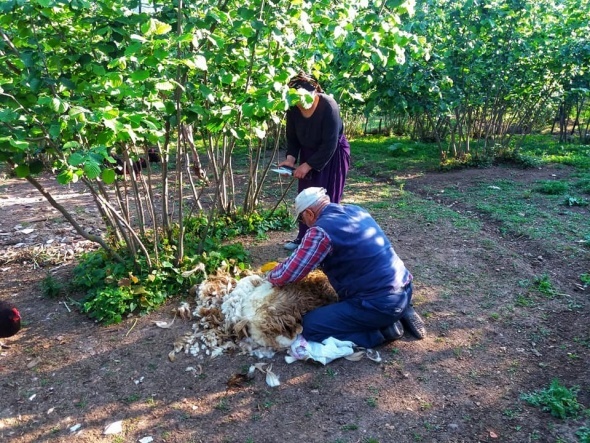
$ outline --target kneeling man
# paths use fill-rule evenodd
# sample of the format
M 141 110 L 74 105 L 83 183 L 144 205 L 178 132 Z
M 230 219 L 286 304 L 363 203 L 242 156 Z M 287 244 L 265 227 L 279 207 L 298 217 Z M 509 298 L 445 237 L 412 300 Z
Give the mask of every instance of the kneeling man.
M 404 332 L 404 326 L 417 338 L 424 338 L 426 334 L 424 323 L 412 307 L 412 276 L 394 250 L 390 242 L 378 224 L 367 211 L 355 205 L 344 205 L 332 203 L 324 188 L 312 187 L 304 190 L 296 197 L 295 208 L 298 218 L 310 228 L 293 254 L 284 262 L 277 265 L 267 276 L 270 283 L 278 287 L 300 280 L 318 266 L 325 274 L 340 298 L 337 303 L 318 308 L 304 315 L 302 336 L 308 341 L 321 342 L 329 337 L 353 342 L 358 346 L 370 348 L 401 338 Z

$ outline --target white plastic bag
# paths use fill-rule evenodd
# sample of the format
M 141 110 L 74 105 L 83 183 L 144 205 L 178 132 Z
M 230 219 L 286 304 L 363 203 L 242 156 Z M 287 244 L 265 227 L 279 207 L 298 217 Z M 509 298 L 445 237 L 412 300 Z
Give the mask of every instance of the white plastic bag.
M 324 340 L 321 343 L 309 341 L 299 334 L 288 351 L 288 355 L 284 358 L 288 364 L 298 360 L 304 360 L 311 359 L 325 365 L 336 359 L 348 356 L 354 353 L 355 343 L 348 341 L 343 341 L 330 337 Z

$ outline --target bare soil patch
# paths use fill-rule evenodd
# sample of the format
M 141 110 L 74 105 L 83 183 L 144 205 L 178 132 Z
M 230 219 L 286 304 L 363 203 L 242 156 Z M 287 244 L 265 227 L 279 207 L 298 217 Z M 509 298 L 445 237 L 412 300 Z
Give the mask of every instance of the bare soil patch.
M 66 279 L 76 254 L 91 247 L 75 235 L 27 182 L 8 179 L 0 184 L 0 296 L 17 304 L 26 322 L 22 332 L 4 342 L 11 346 L 0 353 L 0 441 L 19 443 L 46 442 L 136 442 L 151 436 L 154 442 L 261 443 L 290 442 L 555 442 L 576 442 L 575 432 L 583 425 L 590 426 L 588 417 L 563 422 L 519 400 L 521 394 L 546 387 L 556 377 L 568 386 L 580 385 L 579 401 L 590 408 L 590 343 L 588 294 L 575 286 L 575 277 L 590 270 L 588 255 L 574 263 L 552 253 L 551 243 L 502 236 L 491 220 L 484 219 L 484 229 L 477 233 L 459 233 L 450 221 L 433 225 L 418 217 L 392 218 L 384 208 L 378 219 L 416 279 L 415 303 L 426 319 L 429 335 L 422 342 L 407 337 L 379 349 L 384 362 L 337 360 L 326 366 L 299 362 L 287 365 L 281 353 L 269 359 L 282 385 L 270 389 L 260 372 L 253 381 L 235 386 L 228 381 L 257 361 L 254 357 L 236 354 L 210 359 L 179 355 L 173 363 L 167 358 L 175 339 L 191 329 L 191 323 L 177 319 L 169 330 L 155 327 L 153 320 L 172 320 L 171 311 L 183 298 L 192 301 L 184 294 L 149 316 L 127 319 L 119 325 L 103 327 L 83 316 L 65 301 L 42 298 L 40 283 L 49 271 Z M 431 189 L 452 182 L 467 188 L 474 180 L 492 180 L 499 177 L 526 183 L 556 174 L 551 168 L 526 170 L 494 168 L 443 174 L 430 173 L 407 180 L 405 189 L 427 199 Z M 532 307 L 515 304 L 522 280 L 546 272 L 568 297 L 551 300 L 538 298 Z M 266 240 L 243 239 L 256 265 L 286 256 L 281 246 L 290 233 L 271 233 Z M 79 207 L 78 215 L 89 229 L 100 229 L 88 195 L 75 188 L 58 191 L 62 198 L 75 199 Z M 103 436 L 104 426 L 122 419 L 123 433 Z M 49 259 L 48 247 L 63 252 L 59 260 Z M 355 186 L 348 187 L 347 199 L 353 200 Z

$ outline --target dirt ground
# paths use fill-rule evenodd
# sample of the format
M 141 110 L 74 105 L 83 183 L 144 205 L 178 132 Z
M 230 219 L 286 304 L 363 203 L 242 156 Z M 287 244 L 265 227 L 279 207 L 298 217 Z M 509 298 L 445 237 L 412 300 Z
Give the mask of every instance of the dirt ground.
M 271 389 L 260 372 L 249 382 L 234 387 L 229 381 L 258 361 L 255 357 L 237 354 L 201 359 L 182 354 L 172 363 L 167 357 L 176 338 L 191 330 L 191 322 L 177 319 L 169 330 L 155 327 L 154 320 L 171 320 L 171 310 L 189 296 L 183 293 L 153 314 L 107 327 L 99 326 L 75 310 L 67 300 L 43 298 L 40 284 L 48 273 L 67 280 L 75 256 L 91 246 L 77 237 L 28 182 L 5 178 L 0 184 L 0 297 L 18 306 L 25 321 L 21 333 L 4 341 L 9 347 L 0 352 L 0 442 L 205 442 L 209 443 L 344 442 L 577 442 L 575 432 L 583 425 L 590 427 L 589 417 L 563 421 L 524 403 L 519 395 L 543 388 L 555 377 L 568 386 L 580 385 L 579 402 L 590 408 L 590 344 L 588 292 L 576 287 L 579 275 L 590 270 L 589 256 L 570 260 L 554 252 L 550 239 L 543 242 L 505 236 L 491 220 L 476 213 L 485 228 L 477 232 L 458 232 L 450 221 L 433 224 L 420 217 L 394 218 L 386 206 L 376 216 L 415 278 L 415 304 L 426 319 L 429 336 L 421 342 L 408 336 L 378 349 L 383 362 L 337 360 L 325 366 L 306 362 L 287 363 L 280 353 L 269 359 L 282 384 Z M 453 183 L 467 188 L 474 181 L 504 179 L 528 183 L 557 174 L 550 168 L 523 170 L 492 168 L 488 169 L 406 177 L 405 190 L 448 206 L 452 204 L 430 191 Z M 545 272 L 566 296 L 522 307 L 514 303 L 522 281 Z M 286 256 L 281 246 L 290 233 L 271 233 L 266 240 L 244 239 L 256 265 Z M 48 181 L 47 186 L 63 199 L 77 202 L 77 215 L 87 229 L 97 230 L 97 217 L 86 195 L 73 188 L 59 190 Z M 360 202 L 355 197 L 363 184 L 351 182 L 346 191 L 346 202 Z M 48 250 L 59 251 L 59 259 L 50 266 L 40 266 Z M 122 432 L 104 436 L 105 426 L 122 420 Z M 571 171 L 561 168 L 556 173 L 567 176 Z

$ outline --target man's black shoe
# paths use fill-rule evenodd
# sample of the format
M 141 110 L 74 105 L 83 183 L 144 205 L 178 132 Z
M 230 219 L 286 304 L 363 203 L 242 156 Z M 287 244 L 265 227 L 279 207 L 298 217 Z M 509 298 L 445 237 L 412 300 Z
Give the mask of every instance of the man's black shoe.
M 427 334 L 424 322 L 414 309 L 412 305 L 409 305 L 404 312 L 400 320 L 404 328 L 408 330 L 413 336 L 419 339 L 424 339 Z
M 386 342 L 389 342 L 397 340 L 403 337 L 404 333 L 404 329 L 401 322 L 397 321 L 392 325 L 388 327 L 384 328 L 380 330 L 384 337 Z

